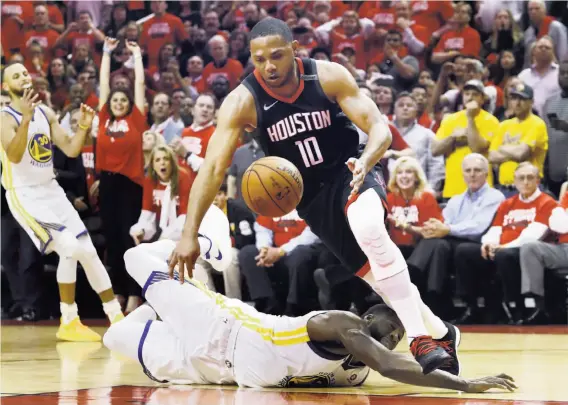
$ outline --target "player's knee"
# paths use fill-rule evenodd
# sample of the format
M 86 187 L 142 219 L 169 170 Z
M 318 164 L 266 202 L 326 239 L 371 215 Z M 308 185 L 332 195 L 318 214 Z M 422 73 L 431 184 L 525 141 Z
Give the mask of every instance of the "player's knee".
M 143 251 L 142 244 L 137 246 L 129 249 L 125 252 L 123 257 L 126 269 L 129 274 L 133 277 L 133 272 L 135 272 L 138 266 L 138 259 Z
M 540 242 L 528 242 L 520 247 L 520 255 L 525 257 L 532 256 L 540 256 L 539 253 L 539 249 L 538 247 Z
M 85 259 L 92 259 L 98 256 L 96 249 L 93 244 L 92 241 L 88 235 L 84 235 L 78 239 L 79 250 L 79 254 Z
M 103 337 L 103 343 L 108 349 L 112 351 L 116 351 L 119 346 L 120 338 L 123 333 L 122 328 L 123 321 L 112 324 L 107 330 Z

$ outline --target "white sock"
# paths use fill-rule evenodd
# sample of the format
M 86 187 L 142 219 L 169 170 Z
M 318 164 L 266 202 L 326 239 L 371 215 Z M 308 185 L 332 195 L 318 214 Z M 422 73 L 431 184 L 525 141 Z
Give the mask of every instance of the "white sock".
M 418 303 L 422 317 L 429 334 L 435 339 L 441 339 L 448 333 L 448 329 L 441 319 L 436 315 L 432 311 L 423 301 L 417 288 L 413 283 L 412 285 L 413 293 Z
M 106 302 L 103 303 L 103 309 L 108 318 L 112 321 L 117 315 L 122 314 L 121 308 L 120 304 L 116 298 L 115 298 L 110 301 Z
M 408 270 L 406 270 L 386 279 L 377 281 L 376 284 L 382 295 L 386 297 L 390 303 L 392 308 L 397 314 L 405 329 L 409 342 L 416 337 L 428 335 L 426 327 L 422 318 L 421 309 L 419 303 L 412 291 L 412 285 L 409 275 Z
M 75 302 L 73 304 L 69 304 L 61 302 L 60 305 L 61 316 L 62 316 L 61 320 L 62 324 L 68 324 L 74 319 L 78 317 L 78 308 Z

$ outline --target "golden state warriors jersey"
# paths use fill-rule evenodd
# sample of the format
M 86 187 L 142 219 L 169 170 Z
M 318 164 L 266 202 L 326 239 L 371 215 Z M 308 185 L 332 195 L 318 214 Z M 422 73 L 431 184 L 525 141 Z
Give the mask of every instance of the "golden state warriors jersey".
M 8 158 L 4 150 L 0 147 L 3 168 L 2 173 L 2 184 L 5 189 L 9 189 L 33 186 L 47 183 L 55 178 L 53 163 L 53 153 L 51 139 L 51 130 L 49 121 L 45 113 L 40 107 L 36 107 L 28 129 L 27 144 L 22 160 L 18 163 L 11 162 Z M 11 115 L 17 122 L 20 126 L 23 115 L 9 106 L 1 110 Z

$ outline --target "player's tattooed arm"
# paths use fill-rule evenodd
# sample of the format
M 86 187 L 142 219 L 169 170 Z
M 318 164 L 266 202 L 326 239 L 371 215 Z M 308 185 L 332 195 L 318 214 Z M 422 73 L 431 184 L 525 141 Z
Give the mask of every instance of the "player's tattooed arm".
M 350 120 L 369 136 L 368 141 L 363 153 L 359 159 L 367 172 L 380 160 L 391 145 L 392 137 L 386 118 L 379 110 L 375 103 L 361 92 L 353 76 L 342 66 L 336 63 L 318 61 L 317 65 L 320 78 L 320 82 L 325 93 L 331 100 L 336 101 Z
M 409 356 L 391 351 L 372 337 L 365 322 L 354 314 L 340 311 L 331 311 L 313 318 L 308 323 L 308 332 L 311 340 L 318 341 L 340 341 L 348 353 L 385 377 L 407 384 L 448 389 L 469 392 L 483 392 L 492 388 L 498 388 L 512 391 L 516 386 L 510 377 L 502 375 L 495 377 L 487 377 L 477 380 L 467 380 L 443 371 L 436 370 L 427 375 L 423 374 L 420 365 Z

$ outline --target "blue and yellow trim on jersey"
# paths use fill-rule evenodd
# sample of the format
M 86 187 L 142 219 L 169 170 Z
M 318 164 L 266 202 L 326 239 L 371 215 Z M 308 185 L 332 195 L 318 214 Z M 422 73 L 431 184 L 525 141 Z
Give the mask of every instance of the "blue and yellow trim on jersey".
M 279 346 L 287 346 L 305 343 L 310 341 L 306 325 L 296 329 L 285 331 L 275 331 L 270 328 L 263 327 L 260 319 L 247 314 L 239 307 L 231 306 L 228 299 L 224 296 L 211 291 L 204 285 L 198 281 L 193 279 L 187 280 L 186 278 L 185 283 L 193 286 L 212 299 L 219 308 L 227 310 L 234 318 L 241 322 L 243 327 L 259 334 L 266 341 Z M 145 296 L 147 290 L 151 285 L 161 281 L 171 280 L 168 274 L 160 271 L 153 271 L 150 275 L 142 290 L 142 296 Z M 175 280 L 179 280 L 177 273 L 174 276 Z

